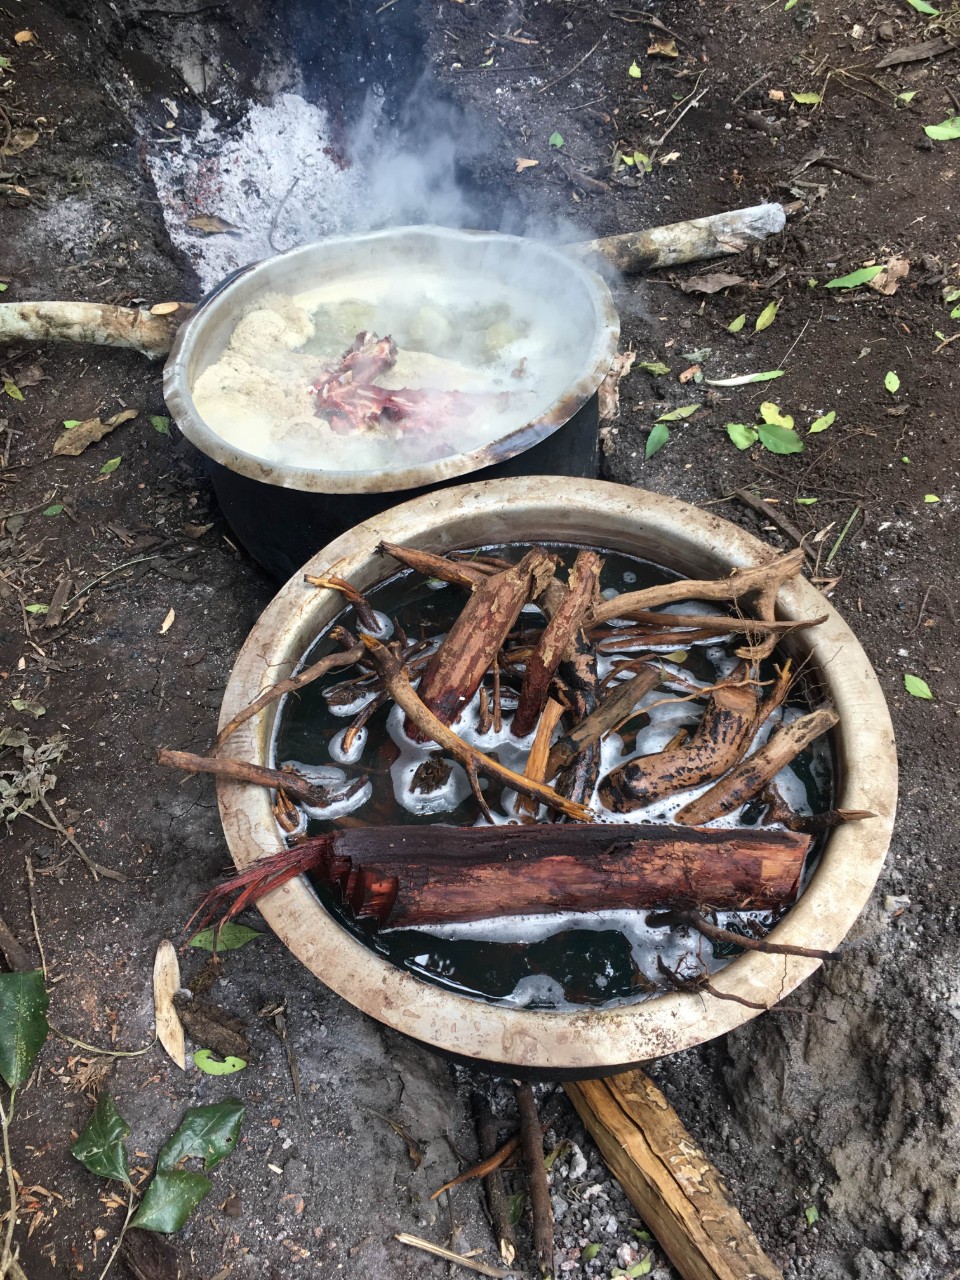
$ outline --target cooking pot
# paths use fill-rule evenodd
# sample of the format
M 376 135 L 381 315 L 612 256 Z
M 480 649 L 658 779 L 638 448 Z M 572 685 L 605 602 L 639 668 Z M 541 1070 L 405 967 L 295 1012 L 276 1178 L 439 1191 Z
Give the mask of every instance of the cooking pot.
M 605 281 L 572 255 L 534 240 L 495 233 L 415 226 L 324 240 L 241 269 L 210 294 L 180 327 L 164 371 L 164 393 L 169 409 L 186 437 L 205 455 L 220 506 L 242 544 L 270 573 L 284 578 L 333 537 L 401 500 L 453 483 L 466 475 L 479 479 L 528 474 L 595 476 L 598 428 L 598 389 L 616 353 L 620 324 Z M 221 356 L 239 319 L 268 293 L 298 294 L 332 281 L 363 294 L 363 278 L 396 276 L 400 290 L 417 271 L 448 275 L 451 289 L 466 293 L 481 280 L 485 298 L 492 296 L 512 313 L 522 314 L 526 294 L 548 300 L 557 349 L 571 353 L 539 390 L 542 410 L 531 420 L 516 419 L 500 437 L 481 447 L 413 465 L 405 462 L 379 471 L 329 470 L 318 456 L 290 466 L 230 445 L 199 415 L 192 395 L 198 377 Z
M 494 1004 L 443 989 L 395 966 L 352 936 L 323 908 L 304 877 L 263 898 L 258 905 L 273 930 L 316 977 L 368 1015 L 442 1053 L 508 1074 L 550 1078 L 601 1075 L 684 1049 L 738 1027 L 786 996 L 821 963 L 813 958 L 745 952 L 712 977 L 712 992 L 662 994 L 635 1005 L 546 1012 Z M 393 572 L 393 562 L 376 553 L 382 539 L 439 553 L 488 543 L 547 541 L 596 546 L 629 553 L 695 578 L 716 577 L 770 560 L 771 549 L 730 522 L 672 498 L 605 482 L 538 476 L 463 485 L 416 499 L 376 516 L 339 537 L 303 567 L 311 574 L 337 574 L 364 591 Z M 781 619 L 808 620 L 826 615 L 823 624 L 792 633 L 781 646 L 807 673 L 840 715 L 834 738 L 836 806 L 876 815 L 832 830 L 805 893 L 770 934 L 773 941 L 829 952 L 839 946 L 869 898 L 888 849 L 896 803 L 897 763 L 891 722 L 879 683 L 860 644 L 841 616 L 799 575 L 782 586 L 776 608 Z M 285 585 L 255 625 L 230 675 L 220 716 L 221 727 L 273 683 L 292 674 L 316 638 L 344 607 L 340 593 L 308 586 L 300 572 Z M 219 780 L 218 797 L 224 831 L 234 863 L 241 869 L 281 846 L 268 790 Z M 239 728 L 221 750 L 236 758 L 269 765 L 278 707 L 275 702 Z

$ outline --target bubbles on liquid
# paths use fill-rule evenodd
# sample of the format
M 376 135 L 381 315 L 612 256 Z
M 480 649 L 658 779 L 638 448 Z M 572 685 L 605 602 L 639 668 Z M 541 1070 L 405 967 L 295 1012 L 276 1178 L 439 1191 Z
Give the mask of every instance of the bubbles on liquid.
M 330 713 L 341 718 L 351 718 L 355 716 L 375 699 L 377 695 L 376 690 L 358 693 L 355 698 L 347 702 L 333 701 L 327 700 Z
M 344 740 L 349 730 L 349 726 L 335 734 L 329 745 L 329 752 L 332 759 L 342 764 L 352 764 L 357 762 L 362 756 L 367 743 L 368 731 L 366 727 L 361 727 L 355 734 L 348 750 L 344 750 Z
M 362 627 L 359 629 L 364 633 L 372 636 L 384 643 L 393 636 L 395 628 L 392 620 L 384 613 L 374 610 L 372 611 L 377 624 L 376 629 L 372 630 Z

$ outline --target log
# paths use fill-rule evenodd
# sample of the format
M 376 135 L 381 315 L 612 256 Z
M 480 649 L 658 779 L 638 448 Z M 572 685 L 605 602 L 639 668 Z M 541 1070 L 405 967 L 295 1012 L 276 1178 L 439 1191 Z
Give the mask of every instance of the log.
M 782 231 L 786 221 L 786 212 L 781 204 L 767 203 L 620 235 L 611 236 L 566 246 L 566 251 L 581 259 L 599 254 L 623 274 L 636 274 L 655 269 L 734 255 Z
M 671 1107 L 664 1095 L 642 1071 L 635 1070 L 605 1079 L 568 1083 L 563 1087 L 615 1177 L 683 1280 L 783 1280 L 782 1273 L 765 1254 L 751 1229 L 738 1212 L 723 1181 Z
M 168 355 L 179 325 L 194 309 L 194 304 L 178 303 L 173 310 L 159 315 L 147 310 L 84 302 L 55 301 L 51 302 L 14 302 L 0 304 L 0 343 L 20 341 L 64 341 L 130 348 L 153 359 L 160 359 Z
M 524 605 L 538 590 L 538 582 L 552 574 L 553 566 L 545 552 L 534 548 L 511 568 L 492 575 L 477 586 L 422 675 L 418 691 L 421 702 L 444 726 L 451 724 L 474 695 Z M 408 717 L 404 727 L 409 737 L 421 742 L 428 739 L 422 730 Z

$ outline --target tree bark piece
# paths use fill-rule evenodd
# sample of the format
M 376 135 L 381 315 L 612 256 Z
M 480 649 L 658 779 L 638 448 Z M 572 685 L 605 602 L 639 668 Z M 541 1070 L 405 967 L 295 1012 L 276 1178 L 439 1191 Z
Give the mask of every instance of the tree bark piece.
M 588 715 L 557 741 L 552 748 L 543 777 L 547 779 L 555 777 L 558 771 L 566 766 L 585 748 L 600 741 L 604 735 L 615 730 L 634 710 L 643 697 L 660 683 L 661 671 L 652 666 L 641 670 L 631 678 L 615 685 L 592 713 Z
M 543 1278 L 552 1276 L 554 1269 L 554 1218 L 544 1158 L 543 1135 L 532 1087 L 526 1083 L 518 1083 L 515 1088 L 520 1124 L 521 1151 L 527 1175 L 533 1223 L 533 1242 L 538 1268 Z
M 596 595 L 602 561 L 594 551 L 581 551 L 571 569 L 564 598 L 546 625 L 534 650 L 527 661 L 518 701 L 511 727 L 515 737 L 525 737 L 533 731 L 548 696 L 551 681 L 568 649 L 579 631 Z
M 562 706 L 549 697 L 540 718 L 533 744 L 524 769 L 524 776 L 535 782 L 542 782 L 553 774 L 547 773 L 552 734 L 563 712 Z M 519 796 L 515 807 L 518 812 L 535 816 L 537 807 L 528 796 Z
M 637 274 L 650 270 L 737 254 L 784 229 L 787 214 L 781 204 L 769 203 L 625 234 L 611 236 L 567 246 L 567 251 L 581 259 L 599 253 L 623 274 Z
M 485 1196 L 500 1256 L 507 1267 L 512 1266 L 516 1258 L 516 1238 L 510 1218 L 508 1197 L 500 1167 L 489 1171 L 484 1178 Z M 480 1155 L 485 1159 L 493 1155 L 497 1149 L 496 1125 L 489 1103 L 482 1093 L 476 1090 L 471 1093 L 471 1103 L 477 1135 Z
M 838 724 L 839 716 L 830 708 L 824 707 L 799 718 L 775 731 L 764 746 L 741 762 L 702 796 L 682 808 L 676 816 L 676 821 L 681 824 L 700 825 L 732 812 L 760 793 L 784 767 L 817 738 Z
M 565 1090 L 612 1172 L 683 1280 L 783 1280 L 781 1272 L 764 1253 L 758 1241 L 734 1205 L 723 1180 L 676 1115 L 664 1095 L 642 1071 L 632 1071 L 605 1079 L 565 1084 Z
M 476 588 L 442 642 L 422 676 L 418 690 L 420 701 L 444 725 L 451 724 L 474 695 L 524 605 L 539 589 L 538 583 L 553 573 L 552 563 L 544 551 L 534 548 L 511 568 L 492 575 Z M 422 730 L 408 717 L 405 727 L 408 735 L 418 741 L 425 741 Z
M 53 301 L 49 302 L 17 302 L 0 304 L 0 343 L 20 341 L 64 341 L 131 348 L 153 359 L 160 359 L 169 354 L 177 329 L 194 308 L 193 304 L 179 303 L 172 312 L 156 316 L 147 310 L 84 302 Z
M 435 578 L 471 590 L 482 584 L 499 570 L 483 562 L 456 560 L 417 549 L 381 541 L 378 548 L 380 554 L 390 556 L 406 567 L 410 568 L 428 578 Z

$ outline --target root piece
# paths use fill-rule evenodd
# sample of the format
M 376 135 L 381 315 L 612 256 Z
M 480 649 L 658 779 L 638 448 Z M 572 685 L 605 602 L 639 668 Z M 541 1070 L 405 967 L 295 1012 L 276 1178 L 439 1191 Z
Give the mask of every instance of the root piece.
M 746 950 L 770 954 L 784 955 L 825 960 L 830 958 L 833 952 L 777 942 L 747 935 L 718 926 L 695 910 L 671 910 L 662 912 L 652 912 L 647 918 L 647 925 L 653 928 L 664 927 L 693 929 L 712 941 L 724 944 L 731 944 Z M 658 957 L 658 966 L 662 972 L 676 978 L 670 969 L 663 965 L 662 958 Z M 698 979 L 692 979 L 693 985 L 700 985 Z M 765 1004 L 751 1007 L 766 1008 Z M 715 992 L 721 998 L 735 998 L 721 996 Z
M 160 359 L 169 354 L 177 329 L 194 309 L 194 304 L 178 303 L 173 310 L 161 315 L 145 310 L 85 302 L 52 301 L 48 302 L 20 302 L 0 304 L 0 344 L 25 340 L 36 341 L 63 341 L 131 348 L 153 359 Z
M 563 707 L 553 699 L 548 698 L 540 718 L 533 744 L 524 769 L 524 776 L 536 782 L 542 782 L 553 774 L 548 773 L 548 758 L 551 752 L 550 744 L 553 732 L 563 712 Z M 520 813 L 535 816 L 538 808 L 528 796 L 518 796 L 516 810 Z
M 831 809 L 818 814 L 802 815 L 793 811 L 783 798 L 773 781 L 758 796 L 758 800 L 768 807 L 763 819 L 764 824 L 777 823 L 791 830 L 813 835 L 818 835 L 850 822 L 863 820 L 877 816 L 873 811 L 837 809 Z
M 569 647 L 579 631 L 596 595 L 602 561 L 594 551 L 581 551 L 571 569 L 564 598 L 554 612 L 527 662 L 517 706 L 511 726 L 514 736 L 525 737 L 533 730 L 547 698 L 551 681 Z
M 742 665 L 730 681 L 716 686 L 712 692 L 702 719 L 686 744 L 667 754 L 660 752 L 640 757 L 615 770 L 605 778 L 601 788 L 601 798 L 604 804 L 615 811 L 624 812 L 719 778 L 735 766 L 752 739 L 757 722 L 759 699 L 756 685 L 746 679 L 746 668 Z
M 559 770 L 566 767 L 581 751 L 601 740 L 603 736 L 624 722 L 644 696 L 658 685 L 662 676 L 658 668 L 652 666 L 640 669 L 635 676 L 614 686 L 593 712 L 557 741 L 551 750 L 544 777 L 548 779 L 555 777 Z
M 736 810 L 759 793 L 771 782 L 775 775 L 811 743 L 838 723 L 839 717 L 831 708 L 823 707 L 795 720 L 773 733 L 765 745 L 740 763 L 703 795 L 682 808 L 675 819 L 679 824 L 700 825 Z
M 419 684 L 419 700 L 444 725 L 451 724 L 474 695 L 524 605 L 539 589 L 539 584 L 553 573 L 552 563 L 543 551 L 534 548 L 511 568 L 492 575 L 476 588 L 429 663 Z M 408 717 L 405 728 L 409 736 L 423 742 L 421 731 Z
M 686 579 L 666 583 L 598 602 L 593 608 L 589 625 L 593 627 L 616 618 L 631 618 L 638 609 L 644 613 L 659 606 L 684 600 L 735 601 L 753 592 L 762 592 L 776 583 L 777 591 L 785 581 L 799 573 L 804 563 L 803 552 L 797 549 L 760 566 L 737 570 L 725 579 L 696 580 Z
M 465 742 L 442 722 L 423 702 L 408 680 L 397 657 L 386 647 L 366 635 L 364 641 L 391 697 L 403 710 L 423 741 L 432 740 L 455 756 L 468 771 L 471 767 L 496 779 L 512 789 L 554 809 L 577 821 L 589 822 L 593 819 L 585 806 L 571 802 L 546 785 L 534 783 L 480 752 Z
M 508 1198 L 501 1171 L 497 1168 L 489 1171 L 484 1178 L 485 1196 L 500 1256 L 506 1266 L 512 1266 L 516 1257 L 516 1239 L 510 1215 Z M 477 1135 L 480 1155 L 485 1159 L 493 1155 L 497 1148 L 496 1125 L 488 1100 L 478 1091 L 472 1091 L 471 1103 Z
M 486 563 L 463 560 L 453 560 L 414 548 L 401 546 L 387 542 L 380 542 L 378 549 L 380 554 L 392 557 L 405 566 L 429 578 L 433 578 L 471 590 L 481 585 L 498 570 Z
M 544 1158 L 543 1134 L 532 1089 L 528 1083 L 518 1083 L 515 1090 L 520 1122 L 521 1149 L 527 1175 L 533 1223 L 533 1241 L 537 1264 L 542 1277 L 551 1277 L 554 1271 L 554 1218 Z
M 380 634 L 381 626 L 375 612 L 365 597 L 356 587 L 339 576 L 333 574 L 320 576 L 304 575 L 304 581 L 313 586 L 339 591 L 353 606 L 363 628 L 375 635 Z
M 310 782 L 299 773 L 291 769 L 278 770 L 226 757 L 206 756 L 160 748 L 157 759 L 158 764 L 180 769 L 189 773 L 208 773 L 224 779 L 281 789 L 288 796 L 315 807 L 323 807 L 335 799 L 346 799 L 366 782 L 366 778 L 357 778 L 346 784 L 342 792 L 334 794 Z

